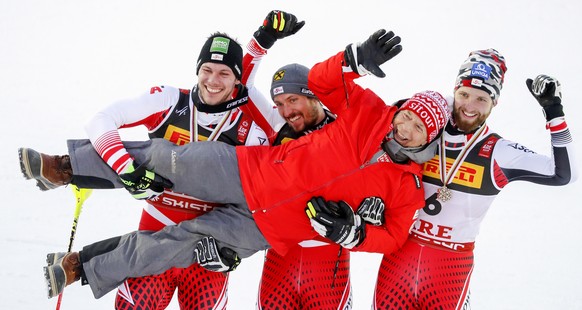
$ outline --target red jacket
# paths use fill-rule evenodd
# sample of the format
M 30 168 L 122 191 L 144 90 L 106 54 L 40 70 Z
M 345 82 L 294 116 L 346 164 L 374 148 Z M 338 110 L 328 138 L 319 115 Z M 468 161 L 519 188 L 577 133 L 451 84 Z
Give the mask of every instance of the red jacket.
M 304 210 L 307 202 L 312 196 L 321 196 L 328 200 L 344 200 L 356 210 L 363 198 L 370 196 L 382 197 L 386 206 L 384 226 L 366 225 L 366 238 L 354 251 L 374 252 L 388 254 L 402 246 L 407 237 L 416 210 L 425 205 L 422 184 L 419 180 L 421 174 L 420 166 L 414 163 L 403 165 L 385 162 L 369 163 L 370 159 L 380 148 L 382 140 L 391 129 L 391 122 L 397 108 L 385 104 L 377 95 L 356 85 L 353 80 L 357 75 L 351 72 L 344 75 L 349 103 L 347 102 L 342 79 L 342 68 L 343 52 L 327 60 L 314 66 L 309 75 L 309 87 L 331 111 L 339 115 L 336 121 L 309 135 L 276 147 L 237 147 L 238 164 L 244 193 L 249 207 L 259 228 L 274 250 L 284 255 L 290 247 L 304 240 L 309 240 L 318 236 L 311 226 Z

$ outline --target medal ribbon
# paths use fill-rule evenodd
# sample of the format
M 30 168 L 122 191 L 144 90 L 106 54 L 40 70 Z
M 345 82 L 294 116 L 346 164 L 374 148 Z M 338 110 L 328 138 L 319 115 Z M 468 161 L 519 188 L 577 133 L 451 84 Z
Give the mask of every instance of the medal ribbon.
M 477 132 L 475 132 L 471 138 L 463 147 L 463 148 L 453 163 L 450 169 L 447 174 L 446 165 L 446 157 L 445 142 L 444 138 L 445 134 L 441 134 L 440 143 L 441 152 L 439 160 L 440 168 L 440 178 L 445 188 L 453 179 L 460 167 L 462 162 L 464 161 L 470 150 L 474 147 L 475 143 L 478 139 L 485 131 L 486 126 L 485 124 L 479 128 Z
M 225 114 L 220 120 L 206 141 L 215 141 L 219 136 L 223 128 L 230 116 L 233 110 L 228 110 Z M 198 110 L 196 106 L 192 106 L 192 126 L 191 124 L 192 129 L 191 131 L 192 133 L 190 138 L 191 142 L 198 142 L 198 125 L 197 121 L 198 115 Z

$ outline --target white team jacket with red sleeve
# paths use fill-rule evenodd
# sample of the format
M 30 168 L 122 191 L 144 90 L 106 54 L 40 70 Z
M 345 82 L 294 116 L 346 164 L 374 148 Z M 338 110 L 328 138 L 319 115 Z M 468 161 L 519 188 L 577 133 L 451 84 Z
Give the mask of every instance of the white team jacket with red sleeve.
M 197 112 L 194 118 L 194 105 L 190 95 L 190 91 L 169 86 L 156 86 L 136 98 L 120 100 L 106 107 L 95 115 L 86 125 L 86 130 L 93 145 L 102 158 L 119 174 L 131 160 L 130 156 L 121 141 L 118 129 L 142 125 L 146 127 L 150 136 L 164 138 L 176 144 L 181 145 L 197 140 L 201 141 L 206 140 L 215 131 L 214 140 L 221 141 L 235 145 L 257 145 L 268 144 L 264 131 L 253 122 L 237 108 L 229 112 L 211 113 Z M 167 190 L 164 194 L 149 201 L 143 212 L 140 229 L 156 230 L 168 225 L 175 224 L 183 220 L 190 219 L 213 209 L 217 204 Z M 193 122 L 197 124 L 198 140 L 193 135 L 194 129 Z
M 448 187 L 452 190 L 451 199 L 445 202 L 437 199 L 437 192 L 443 185 L 440 172 L 440 148 L 436 156 L 423 165 L 423 180 L 425 187 L 426 206 L 419 211 L 419 215 L 411 231 L 412 238 L 445 248 L 459 251 L 472 250 L 482 221 L 498 193 L 509 183 L 515 181 L 525 181 L 545 185 L 564 185 L 574 182 L 577 177 L 575 164 L 572 138 L 563 116 L 548 122 L 547 127 L 551 130 L 552 156 L 539 154 L 518 143 L 507 140 L 492 132 L 487 126 L 466 157 Z M 466 135 L 457 131 L 449 124 L 443 136 L 445 149 L 447 170 L 450 170 L 455 160 L 472 135 Z

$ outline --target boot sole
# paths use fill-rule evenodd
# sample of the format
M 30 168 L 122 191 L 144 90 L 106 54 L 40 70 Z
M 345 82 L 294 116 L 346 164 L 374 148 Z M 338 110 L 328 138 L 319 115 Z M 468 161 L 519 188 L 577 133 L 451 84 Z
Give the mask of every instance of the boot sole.
M 26 148 L 19 148 L 18 151 L 21 171 L 26 180 L 35 178 L 34 177 L 31 170 L 29 163 L 28 153 L 28 149 Z
M 45 266 L 44 268 L 43 266 L 45 281 L 46 281 L 48 298 L 52 298 L 59 295 L 60 293 L 57 286 L 56 280 L 56 276 L 54 273 L 54 268 L 50 268 L 53 266 Z
M 47 254 L 46 263 L 47 263 L 47 267 L 49 267 L 55 264 L 56 262 L 67 254 L 66 252 L 56 252 L 58 253 L 53 253 Z
M 42 191 L 46 191 L 52 189 L 54 189 L 58 187 L 47 181 L 42 180 L 44 179 L 40 174 L 37 178 L 32 171 L 28 154 L 30 149 L 26 148 L 19 148 L 18 151 L 21 171 L 26 180 L 35 179 L 37 182 L 37 187 Z M 41 165 L 39 172 L 42 171 L 42 160 Z

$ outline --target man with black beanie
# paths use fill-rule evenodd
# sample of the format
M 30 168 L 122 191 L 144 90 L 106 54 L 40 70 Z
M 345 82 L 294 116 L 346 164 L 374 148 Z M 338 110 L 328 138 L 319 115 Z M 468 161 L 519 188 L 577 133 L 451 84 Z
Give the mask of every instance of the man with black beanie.
M 246 87 L 241 84 L 243 51 L 239 43 L 225 33 L 216 32 L 206 40 L 199 54 L 196 65 L 198 82 L 191 91 L 165 86 L 156 86 L 140 97 L 115 103 L 97 114 L 87 125 L 89 136 L 98 154 L 117 172 L 134 169 L 133 162 L 119 136 L 118 128 L 146 125 L 151 138 L 165 138 L 178 145 L 200 141 L 220 141 L 232 145 L 261 145 L 269 143 L 265 133 L 245 114 L 238 108 L 249 102 Z M 176 288 L 179 292 L 178 300 L 182 309 L 204 309 L 226 304 L 227 298 L 226 293 L 227 277 L 221 272 L 209 272 L 200 266 L 212 270 L 212 261 L 205 265 L 201 262 L 186 268 L 173 268 L 159 275 L 127 279 L 119 289 L 116 301 L 116 309 L 133 309 L 133 305 L 144 305 L 148 308 L 162 309 L 167 306 Z M 112 188 L 114 185 L 97 178 L 74 174 L 75 160 L 70 161 L 69 156 L 50 156 L 23 147 L 19 152 L 22 172 L 27 179 L 35 179 L 40 190 L 47 190 L 71 183 L 84 188 Z M 165 190 L 163 196 L 148 200 L 140 222 L 139 230 L 158 230 L 166 226 L 195 218 L 221 205 Z M 279 11 L 273 11 L 268 14 L 262 26 L 255 34 L 256 40 L 273 43 L 278 39 L 294 34 L 303 26 L 304 22 L 298 22 L 295 15 Z M 48 260 L 47 272 L 54 271 L 54 263 L 66 261 L 59 254 Z M 52 283 L 54 288 L 48 292 L 50 297 L 57 293 L 57 283 Z M 230 268 L 235 269 L 237 262 L 235 258 L 226 257 L 232 259 Z M 205 239 L 207 251 L 213 240 Z M 285 18 L 285 25 L 278 25 Z M 219 251 L 228 252 L 228 247 Z
M 201 141 L 219 141 L 232 145 L 259 145 L 268 143 L 265 133 L 247 116 L 238 107 L 248 102 L 247 88 L 241 83 L 243 50 L 240 44 L 225 33 L 216 32 L 207 39 L 200 51 L 196 65 L 197 84 L 191 90 L 162 85 L 152 87 L 139 97 L 119 101 L 106 107 L 95 115 L 86 126 L 89 137 L 99 155 L 113 169 L 118 172 L 134 169 L 133 160 L 121 142 L 118 129 L 145 125 L 150 138 L 164 138 L 178 145 Z M 158 275 L 127 279 L 119 288 L 115 303 L 115 309 L 135 309 L 139 307 L 150 309 L 165 309 L 177 289 L 180 309 L 208 309 L 225 305 L 227 301 L 226 291 L 228 277 L 221 273 L 211 272 L 195 264 L 185 268 L 172 268 Z M 63 184 L 72 183 L 83 188 L 109 188 L 113 186 L 98 179 L 74 174 L 68 156 L 50 156 L 24 148 L 19 150 L 22 171 L 26 178 L 35 179 L 40 190 L 48 190 Z M 157 231 L 168 225 L 175 225 L 183 221 L 193 219 L 222 205 L 166 190 L 157 200 L 146 200 L 139 226 L 140 230 Z M 63 262 L 59 253 L 48 260 L 47 274 L 54 273 L 56 263 Z M 56 294 L 57 283 L 53 281 L 49 296 Z M 74 256 L 67 259 L 74 261 Z

